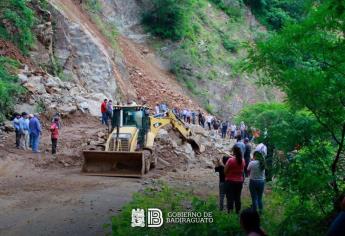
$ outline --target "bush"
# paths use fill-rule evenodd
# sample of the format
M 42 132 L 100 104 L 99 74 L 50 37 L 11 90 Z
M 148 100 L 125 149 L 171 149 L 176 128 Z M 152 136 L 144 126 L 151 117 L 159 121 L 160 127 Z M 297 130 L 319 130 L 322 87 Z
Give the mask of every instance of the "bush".
M 27 1 L 23 0 L 2 0 L 0 4 L 0 20 L 3 24 L 0 24 L 0 37 L 6 40 L 10 40 L 17 45 L 20 50 L 25 54 L 27 54 L 34 41 L 34 36 L 32 32 L 32 28 L 35 22 L 35 17 L 34 13 L 26 4 Z
M 312 0 L 308 1 L 302 0 L 244 0 L 245 4 L 249 5 L 254 13 L 261 23 L 265 25 L 269 28 L 275 30 L 279 30 L 285 25 L 290 22 L 303 20 L 302 19 L 306 16 L 308 11 L 314 2 L 318 0 Z
M 240 44 L 236 41 L 234 41 L 224 37 L 223 40 L 223 47 L 228 51 L 232 53 L 236 53 L 238 49 L 239 45 Z
M 179 40 L 185 37 L 191 33 L 192 29 L 192 22 L 193 8 L 197 0 L 153 0 L 153 7 L 150 11 L 146 12 L 143 16 L 143 23 L 148 27 L 146 27 L 148 31 L 162 38 L 170 39 L 175 40 Z
M 223 11 L 232 19 L 236 20 L 240 19 L 243 15 L 243 13 L 242 2 L 240 1 L 219 0 L 210 0 L 210 2 L 214 3 L 219 9 Z
M 18 98 L 18 96 L 24 92 L 24 88 L 17 83 L 18 77 L 13 75 L 20 64 L 16 61 L 5 57 L 0 57 L 0 122 L 3 121 L 5 117 L 9 117 L 13 112 L 13 110 L 15 103 Z

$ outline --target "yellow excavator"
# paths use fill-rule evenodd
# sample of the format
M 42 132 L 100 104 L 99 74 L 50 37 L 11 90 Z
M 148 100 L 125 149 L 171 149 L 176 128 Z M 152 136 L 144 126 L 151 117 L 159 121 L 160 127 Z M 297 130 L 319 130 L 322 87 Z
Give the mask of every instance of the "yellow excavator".
M 199 146 L 193 138 L 192 132 L 174 113 L 170 111 L 154 116 L 150 116 L 148 107 L 136 105 L 120 106 L 114 106 L 112 120 L 112 128 L 105 146 L 105 151 L 83 151 L 84 162 L 82 168 L 83 173 L 89 175 L 114 176 L 125 177 L 140 177 L 142 176 L 157 165 L 157 158 L 153 154 L 154 140 L 160 129 L 169 124 L 179 133 L 184 140 L 190 143 L 195 151 L 199 153 Z

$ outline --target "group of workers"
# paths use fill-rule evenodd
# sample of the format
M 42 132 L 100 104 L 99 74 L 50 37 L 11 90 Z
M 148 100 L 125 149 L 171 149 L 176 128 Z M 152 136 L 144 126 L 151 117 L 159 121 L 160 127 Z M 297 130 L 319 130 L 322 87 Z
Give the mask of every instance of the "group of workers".
M 31 149 L 33 153 L 40 153 L 39 149 L 40 141 L 42 134 L 42 127 L 40 119 L 38 114 L 29 114 L 25 112 L 20 113 L 15 113 L 13 121 L 13 127 L 15 131 L 15 140 L 16 148 L 20 149 L 27 150 Z M 60 114 L 56 113 L 52 120 L 52 122 L 49 130 L 51 134 L 52 154 L 56 154 L 58 138 L 59 138 L 59 129 L 61 128 L 60 123 Z

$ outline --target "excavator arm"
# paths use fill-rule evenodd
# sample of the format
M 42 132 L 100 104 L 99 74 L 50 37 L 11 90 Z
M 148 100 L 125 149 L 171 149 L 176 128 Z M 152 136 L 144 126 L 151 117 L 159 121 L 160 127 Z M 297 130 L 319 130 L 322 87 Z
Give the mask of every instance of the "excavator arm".
M 145 148 L 150 149 L 152 149 L 154 144 L 154 140 L 157 135 L 159 131 L 159 130 L 168 125 L 172 125 L 173 128 L 180 134 L 182 138 L 191 144 L 194 151 L 199 152 L 199 146 L 196 141 L 192 138 L 192 132 L 190 128 L 185 125 L 183 121 L 178 118 L 173 112 L 169 111 L 168 110 L 165 117 L 158 117 L 150 116 L 150 131 L 148 132 L 146 145 Z

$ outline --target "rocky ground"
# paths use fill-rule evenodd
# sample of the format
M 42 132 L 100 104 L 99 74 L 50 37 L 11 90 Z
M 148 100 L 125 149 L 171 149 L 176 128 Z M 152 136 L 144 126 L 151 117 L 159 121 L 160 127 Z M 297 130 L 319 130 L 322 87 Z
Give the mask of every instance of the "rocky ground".
M 228 150 L 231 144 L 229 141 L 222 141 L 218 135 L 206 131 L 198 126 L 191 126 L 196 138 L 206 149 L 202 154 L 196 154 L 188 143 L 182 141 L 178 135 L 170 128 L 160 131 L 155 146 L 155 153 L 160 159 L 157 167 L 141 179 L 98 177 L 81 175 L 80 168 L 82 163 L 81 150 L 101 148 L 107 131 L 105 127 L 100 124 L 99 120 L 81 113 L 76 113 L 63 118 L 63 126 L 57 154 L 55 158 L 50 154 L 50 144 L 47 117 L 41 117 L 44 125 L 40 154 L 34 154 L 29 151 L 19 150 L 14 147 L 14 134 L 11 130 L 9 124 L 1 129 L 0 140 L 0 211 L 5 214 L 0 214 L 0 235 L 100 235 L 104 234 L 103 224 L 110 222 L 110 217 L 115 214 L 124 204 L 130 200 L 133 193 L 151 185 L 157 181 L 162 180 L 170 185 L 185 188 L 201 195 L 217 195 L 218 178 L 214 172 L 212 160 L 221 157 L 223 152 Z

